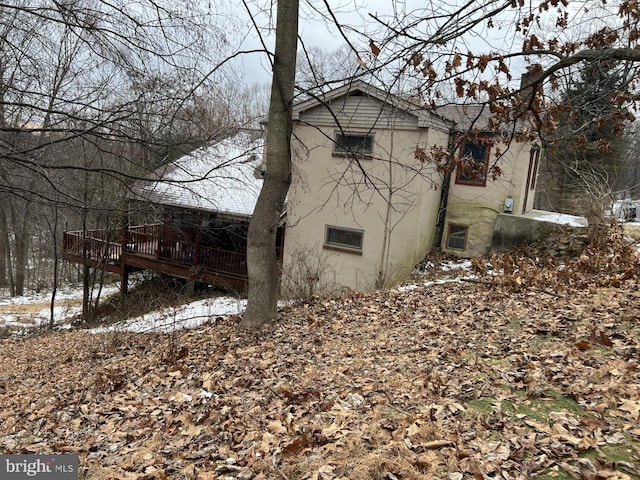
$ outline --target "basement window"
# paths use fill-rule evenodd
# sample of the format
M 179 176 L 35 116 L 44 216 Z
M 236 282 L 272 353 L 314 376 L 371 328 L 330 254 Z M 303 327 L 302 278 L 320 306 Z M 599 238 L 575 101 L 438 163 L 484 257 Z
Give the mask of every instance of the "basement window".
M 325 231 L 324 248 L 342 250 L 347 252 L 360 254 L 362 253 L 363 239 L 364 231 L 352 229 L 330 226 L 326 226 Z
M 373 152 L 373 135 L 348 133 L 338 133 L 335 137 L 333 152 L 335 156 L 355 155 L 366 156 L 371 156 Z
M 446 245 L 448 249 L 453 250 L 462 251 L 466 250 L 466 246 L 468 235 L 468 226 L 464 225 L 454 224 L 449 224 Z

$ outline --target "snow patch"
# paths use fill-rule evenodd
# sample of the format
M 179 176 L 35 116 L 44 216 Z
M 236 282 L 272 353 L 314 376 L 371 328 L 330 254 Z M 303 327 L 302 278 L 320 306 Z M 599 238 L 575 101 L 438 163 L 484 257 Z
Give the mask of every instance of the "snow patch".
M 462 277 L 446 279 L 443 279 L 416 284 L 409 284 L 398 287 L 395 291 L 401 292 L 405 292 L 415 290 L 421 288 L 427 288 L 431 286 L 441 285 L 451 283 L 461 283 L 467 280 L 472 280 L 478 278 L 474 276 L 465 276 L 467 277 Z
M 51 292 L 34 293 L 16 297 L 7 297 L 0 299 L 0 306 L 3 312 L 0 318 L 0 328 L 15 327 L 26 330 L 37 328 L 48 325 L 51 313 Z M 65 287 L 56 292 L 54 311 L 55 324 L 60 328 L 69 328 L 68 324 L 81 313 L 81 306 L 72 304 L 80 301 L 83 295 L 81 288 Z M 119 286 L 115 285 L 103 286 L 101 297 L 107 297 L 119 291 Z M 26 310 L 26 306 L 42 306 L 37 312 L 32 309 Z M 11 311 L 14 306 L 16 311 Z
M 461 260 L 441 262 L 440 269 L 443 271 L 461 270 L 465 270 L 470 271 L 471 269 L 471 260 L 465 259 Z
M 175 330 L 194 328 L 216 318 L 242 313 L 246 306 L 246 301 L 235 297 L 219 297 L 200 300 L 179 306 L 167 308 L 107 326 L 87 330 L 92 333 L 117 332 L 135 332 L 139 333 L 158 332 L 171 332 Z M 34 293 L 24 296 L 0 299 L 0 304 L 3 308 L 3 312 L 0 316 L 0 328 L 10 328 L 14 330 L 27 332 L 32 329 L 49 325 L 51 293 Z M 54 314 L 56 329 L 73 329 L 71 324 L 81 313 L 82 288 L 67 287 L 58 291 L 55 298 Z M 118 292 L 118 285 L 103 286 L 101 295 L 105 298 Z
M 177 307 L 172 307 L 153 312 L 105 327 L 100 327 L 88 330 L 92 333 L 119 332 L 128 332 L 143 333 L 158 332 L 167 333 L 177 330 L 194 328 L 214 319 L 242 313 L 246 306 L 246 300 L 229 297 L 218 297 L 197 301 Z
M 545 222 L 574 227 L 587 227 L 588 223 L 587 218 L 555 212 L 537 210 L 533 210 L 523 214 L 524 217 Z

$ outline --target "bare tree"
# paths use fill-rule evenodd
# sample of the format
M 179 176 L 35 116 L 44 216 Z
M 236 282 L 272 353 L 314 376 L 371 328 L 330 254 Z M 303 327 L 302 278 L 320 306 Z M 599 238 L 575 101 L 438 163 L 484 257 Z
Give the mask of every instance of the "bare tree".
M 273 76 L 269 109 L 269 116 L 265 148 L 266 172 L 262 189 L 249 225 L 247 251 L 249 283 L 247 308 L 242 321 L 242 326 L 253 327 L 258 326 L 274 318 L 277 312 L 277 303 L 279 295 L 279 271 L 275 248 L 277 228 L 283 212 L 284 203 L 291 179 L 291 154 L 292 110 L 296 65 L 296 50 L 298 34 L 298 0 L 279 0 L 277 6 L 276 43 L 273 64 Z
M 460 4 L 440 4 L 438 8 L 418 10 L 402 17 L 386 18 L 371 16 L 385 33 L 370 45 L 376 51 L 376 68 L 394 66 L 396 72 L 419 79 L 418 89 L 426 104 L 434 109 L 445 100 L 455 98 L 459 102 L 480 104 L 492 112 L 495 128 L 512 125 L 515 120 L 531 119 L 542 135 L 553 135 L 558 112 L 567 107 L 551 101 L 560 87 L 560 76 L 572 74 L 582 62 L 605 61 L 626 62 L 632 72 L 640 58 L 637 48 L 638 14 L 635 3 L 623 1 L 610 5 L 606 3 L 580 2 L 570 6 L 567 2 L 544 0 L 531 3 L 496 0 Z M 622 103 L 631 101 L 632 84 L 628 84 L 616 92 L 616 101 Z M 525 83 L 520 83 L 518 72 L 529 71 Z M 503 31 L 515 32 L 515 38 L 507 42 Z
M 328 51 L 316 46 L 307 47 L 302 43 L 303 48 L 298 54 L 298 62 L 296 74 L 296 85 L 303 95 L 317 95 L 328 90 L 342 85 L 352 80 L 361 73 L 359 65 L 355 62 L 353 53 L 347 44 L 332 51 Z
M 210 9 L 178 1 L 169 6 L 149 0 L 121 7 L 101 0 L 46 1 L 30 2 L 21 0 L 0 6 L 0 183 L 2 236 L 0 249 L 2 274 L 14 294 L 22 294 L 28 273 L 26 256 L 34 235 L 61 229 L 61 224 L 51 228 L 37 218 L 41 210 L 59 221 L 77 225 L 83 218 L 87 228 L 94 228 L 111 212 L 110 224 L 122 221 L 122 197 L 131 182 L 142 177 L 154 167 L 219 136 L 230 120 L 228 110 L 217 101 L 224 78 L 228 44 L 219 23 L 227 20 Z
M 637 198 L 640 194 L 640 132 L 637 120 L 625 133 L 627 137 L 627 141 L 626 143 L 629 147 L 626 158 L 626 160 L 623 176 L 626 180 L 625 189 L 625 194 L 633 198 Z

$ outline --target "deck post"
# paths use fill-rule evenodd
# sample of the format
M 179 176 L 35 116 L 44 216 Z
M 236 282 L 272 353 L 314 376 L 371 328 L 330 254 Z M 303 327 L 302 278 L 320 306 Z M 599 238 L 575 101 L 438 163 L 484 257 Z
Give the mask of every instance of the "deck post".
M 195 224 L 194 246 L 194 250 L 193 265 L 197 267 L 200 263 L 200 250 L 201 232 L 202 226 L 201 224 L 202 220 L 202 216 L 200 211 L 196 210 L 195 214 L 195 218 L 196 226 Z
M 129 271 L 125 262 L 127 247 L 129 241 L 128 237 L 128 233 L 130 221 L 130 204 L 127 202 L 124 212 L 121 246 L 120 258 L 119 259 L 121 271 L 121 303 L 124 304 L 126 296 L 128 292 L 128 283 Z
M 126 296 L 128 292 L 128 286 L 129 270 L 124 262 L 121 262 L 121 287 L 120 291 L 121 299 L 121 303 L 124 303 Z

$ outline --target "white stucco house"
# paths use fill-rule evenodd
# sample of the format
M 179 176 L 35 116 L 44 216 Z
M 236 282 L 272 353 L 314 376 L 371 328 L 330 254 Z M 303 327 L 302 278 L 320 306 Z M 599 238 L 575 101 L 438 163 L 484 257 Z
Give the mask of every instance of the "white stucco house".
M 317 293 L 346 289 L 363 290 L 391 285 L 408 277 L 415 267 L 434 248 L 462 257 L 477 257 L 514 239 L 530 239 L 550 217 L 532 210 L 541 148 L 534 142 L 496 135 L 486 125 L 487 116 L 476 107 L 452 105 L 436 110 L 391 94 L 359 80 L 293 106 L 292 180 L 275 247 L 282 262 L 283 290 Z M 152 226 L 128 225 L 116 240 L 107 240 L 103 232 L 90 233 L 95 244 L 86 249 L 87 232 L 65 232 L 65 256 L 72 261 L 94 264 L 101 259 L 86 257 L 86 251 L 119 252 L 108 267 L 126 277 L 130 270 L 146 268 L 197 281 L 220 283 L 239 291 L 246 286 L 246 230 L 262 185 L 261 170 L 262 141 L 244 133 L 190 153 L 156 175 L 156 181 L 135 186 L 135 197 L 162 206 L 162 219 Z
M 285 264 L 292 259 L 289 253 L 301 250 L 324 255 L 326 281 L 356 289 L 365 289 L 390 284 L 407 277 L 416 265 L 434 246 L 461 257 L 474 257 L 486 253 L 491 245 L 497 218 L 501 215 L 516 216 L 529 214 L 533 204 L 540 150 L 536 143 L 511 141 L 507 145 L 484 128 L 482 114 L 477 109 L 455 105 L 433 111 L 362 82 L 355 82 L 294 106 L 294 144 L 293 176 L 287 204 L 287 229 L 284 256 Z M 417 152 L 433 152 L 452 151 L 458 163 L 454 170 L 445 171 L 432 160 L 423 160 Z

